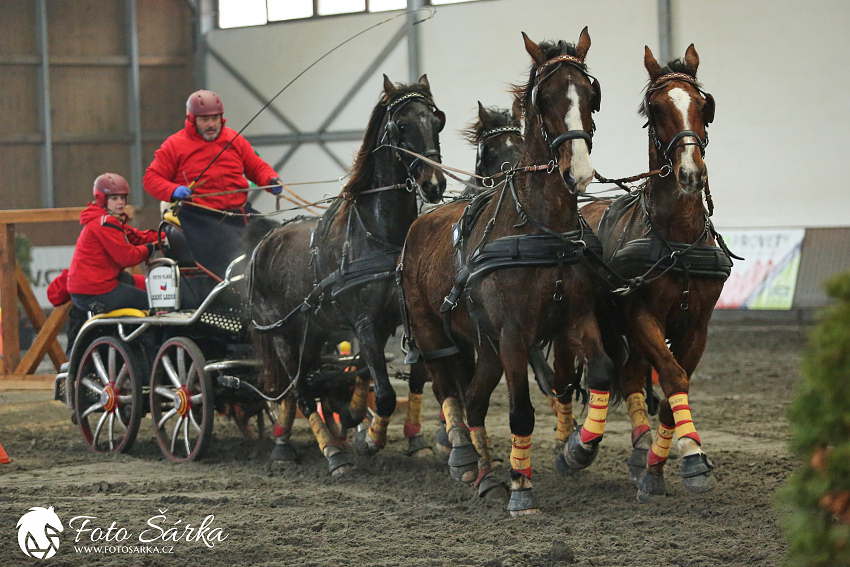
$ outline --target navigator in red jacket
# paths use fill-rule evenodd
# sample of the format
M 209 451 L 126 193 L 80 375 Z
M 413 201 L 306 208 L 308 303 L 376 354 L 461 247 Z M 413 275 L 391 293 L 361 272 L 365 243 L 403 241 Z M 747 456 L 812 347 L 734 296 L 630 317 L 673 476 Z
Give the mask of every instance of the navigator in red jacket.
M 158 237 L 155 230 L 140 231 L 126 224 L 130 217 L 123 211 L 129 189 L 126 180 L 118 174 L 107 173 L 98 177 L 93 190 L 95 199 L 80 215 L 80 224 L 84 226 L 77 241 L 68 276 L 67 286 L 75 305 L 86 311 L 99 312 L 123 307 L 148 308 L 145 291 L 135 287 L 132 276 L 124 272 L 125 268 L 134 266 L 148 259 L 155 247 Z

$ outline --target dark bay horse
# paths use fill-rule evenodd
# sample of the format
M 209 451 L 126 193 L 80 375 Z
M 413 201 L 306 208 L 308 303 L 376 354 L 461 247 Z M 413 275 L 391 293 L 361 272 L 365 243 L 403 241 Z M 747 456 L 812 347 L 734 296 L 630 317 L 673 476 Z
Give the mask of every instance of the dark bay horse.
M 494 184 L 504 180 L 503 176 L 496 177 L 506 168 L 514 167 L 520 160 L 522 147 L 522 135 L 519 121 L 512 110 L 493 107 L 485 107 L 478 101 L 478 119 L 462 132 L 464 138 L 476 147 L 475 176 L 471 182 L 480 187 L 479 192 L 469 187 L 462 193 L 461 198 L 471 198 L 485 188 L 485 179 L 490 179 Z
M 695 78 L 700 58 L 692 44 L 683 57 L 662 68 L 646 46 L 644 63 L 650 79 L 640 111 L 647 119 L 650 169 L 661 173 L 650 178 L 640 191 L 611 202 L 598 202 L 582 207 L 582 213 L 602 240 L 605 262 L 623 277 L 644 279 L 632 292 L 617 299 L 614 311 L 629 346 L 626 360 L 613 354 L 619 349 L 609 349 L 620 370 L 620 386 L 627 403 L 632 429 L 633 454 L 628 462 L 638 483 L 638 499 L 644 501 L 665 491 L 663 468 L 675 433 L 683 460 L 680 472 L 687 490 L 699 493 L 710 489 L 715 481 L 710 474 L 713 467 L 702 449 L 688 403 L 689 380 L 705 349 L 708 323 L 731 266 L 730 253 L 713 228 L 702 195 L 711 209 L 704 153 L 708 141 L 706 128 L 714 118 L 715 99 L 703 90 Z M 660 405 L 659 426 L 652 441 L 643 389 L 652 366 L 656 369 L 664 397 Z
M 572 433 L 564 453 L 569 465 L 581 468 L 591 464 L 604 431 L 609 386 L 615 371 L 603 348 L 593 308 L 597 291 L 596 280 L 578 258 L 593 236 L 577 214 L 577 197 L 592 180 L 594 170 L 590 158 L 593 127 L 592 113 L 599 109 L 599 83 L 588 74 L 584 61 L 591 42 L 585 27 L 577 44 L 543 42 L 539 45 L 523 34 L 525 47 L 533 62 L 527 84 L 515 90 L 524 123 L 523 153 L 517 171 L 504 185 L 472 201 L 455 201 L 420 217 L 411 227 L 401 261 L 403 293 L 408 311 L 413 353 L 418 353 L 432 376 L 434 392 L 443 410 L 452 451 L 448 461 L 453 478 L 466 482 L 475 481 L 480 495 L 495 484 L 485 423 L 490 396 L 504 372 L 510 397 L 511 458 L 511 492 L 508 510 L 514 515 L 539 512 L 532 492 L 530 450 L 534 421 L 527 370 L 532 351 L 552 340 L 558 351 L 551 395 L 569 399 L 570 388 L 584 368 L 592 393 L 591 410 L 583 428 Z M 478 223 L 463 211 L 478 209 Z M 464 404 L 468 425 L 463 418 Z
M 440 200 L 445 189 L 445 179 L 441 170 L 402 150 L 409 150 L 439 163 L 439 133 L 445 125 L 445 116 L 435 105 L 426 76 L 410 86 L 395 85 L 384 75 L 384 94 L 372 113 L 348 183 L 323 216 L 292 221 L 272 232 L 256 248 L 252 262 L 252 288 L 251 301 L 258 338 L 257 350 L 266 367 L 261 380 L 266 391 L 279 392 L 293 384 L 294 401 L 307 418 L 334 475 L 347 471 L 352 463 L 339 438 L 333 435 L 317 410 L 315 391 L 311 391 L 304 376 L 318 367 L 323 346 L 343 328 L 357 336 L 360 355 L 368 366 L 369 376 L 357 380 L 349 407 L 339 409 L 343 427 L 353 427 L 364 419 L 370 376 L 373 381 L 377 412 L 369 428 L 358 432 L 354 444 L 359 453 L 374 454 L 386 444 L 386 428 L 396 405 L 396 395 L 389 382 L 384 351 L 387 340 L 401 322 L 394 271 L 408 228 L 418 215 L 417 194 L 430 203 Z M 295 403 L 285 403 L 274 432 L 285 443 L 294 418 Z M 424 383 L 416 385 L 412 377 L 409 417 L 415 421 Z M 404 429 L 412 446 L 426 445 L 415 423 Z

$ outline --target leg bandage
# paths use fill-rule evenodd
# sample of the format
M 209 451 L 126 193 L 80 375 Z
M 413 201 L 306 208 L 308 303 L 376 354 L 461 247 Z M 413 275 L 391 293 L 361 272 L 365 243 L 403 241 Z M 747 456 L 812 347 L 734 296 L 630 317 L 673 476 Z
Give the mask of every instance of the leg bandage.
M 667 428 L 663 424 L 659 424 L 655 438 L 647 456 L 647 465 L 655 465 L 663 462 L 666 460 L 670 450 L 675 429 Z
M 291 434 L 292 428 L 296 413 L 296 403 L 294 397 L 287 397 L 280 405 L 281 411 L 274 425 L 273 432 L 274 437 L 279 437 L 288 438 Z
M 404 425 L 404 435 L 406 438 L 410 438 L 420 433 L 421 429 L 421 411 L 423 394 L 410 392 L 408 399 L 408 407 L 407 416 Z
M 550 398 L 551 406 L 557 417 L 557 424 L 556 439 L 561 443 L 566 443 L 571 433 L 574 428 L 575 424 L 571 400 L 566 403 L 562 403 L 555 398 Z
M 386 445 L 387 435 L 387 429 L 390 419 L 389 417 L 384 418 L 376 414 L 373 419 L 368 433 L 371 440 L 377 447 L 383 447 Z
M 492 455 L 486 428 L 482 427 L 474 427 L 469 429 L 474 447 L 479 455 L 478 466 L 479 472 L 478 481 L 488 473 L 492 471 Z
M 689 438 L 701 446 L 701 441 L 692 421 L 690 407 L 688 404 L 688 393 L 678 393 L 669 397 L 668 400 L 673 411 L 675 426 L 675 432 L 678 439 Z
M 465 426 L 463 419 L 463 414 L 459 399 L 449 397 L 443 401 L 442 408 L 446 423 L 446 431 L 449 432 L 454 428 L 460 426 Z
M 585 444 L 597 439 L 601 438 L 605 430 L 609 396 L 608 392 L 591 389 L 588 414 L 581 429 L 581 441 Z
M 531 436 L 523 436 L 511 435 L 511 439 L 512 445 L 510 459 L 512 469 L 526 478 L 531 479 L 532 474 L 530 460 Z
M 632 429 L 632 444 L 635 445 L 643 434 L 651 430 L 646 407 L 644 395 L 641 391 L 630 395 L 627 399 L 627 405 L 628 413 Z
M 369 389 L 369 381 L 358 377 L 355 381 L 355 385 L 350 404 L 350 410 L 352 415 L 361 415 L 366 412 Z
M 326 448 L 332 442 L 333 438 L 325 423 L 322 419 L 318 412 L 313 412 L 308 418 L 312 430 L 318 442 L 320 450 L 324 453 Z

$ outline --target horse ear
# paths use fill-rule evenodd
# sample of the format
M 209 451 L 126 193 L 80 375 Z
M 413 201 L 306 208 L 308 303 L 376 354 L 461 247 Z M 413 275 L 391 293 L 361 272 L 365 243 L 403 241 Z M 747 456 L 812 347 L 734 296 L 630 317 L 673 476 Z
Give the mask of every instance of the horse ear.
M 653 55 L 652 52 L 648 46 L 645 46 L 644 66 L 649 74 L 651 80 L 656 77 L 661 73 L 662 69 Z
M 591 44 L 591 40 L 588 32 L 588 28 L 589 27 L 585 26 L 580 35 L 579 41 L 576 46 L 577 55 L 580 60 L 584 61 L 587 53 Z
M 420 78 L 418 82 L 418 84 L 422 86 L 430 91 L 430 85 L 427 76 L 427 74 L 423 74 Z
M 383 85 L 384 91 L 387 96 L 391 96 L 397 90 L 395 86 L 385 73 L 383 76 Z
M 485 108 L 479 100 L 478 102 L 478 113 L 479 119 L 483 125 L 489 118 L 489 116 Z
M 699 64 L 699 56 L 697 52 L 693 43 L 692 42 L 686 51 L 685 57 L 685 61 L 691 71 L 693 76 L 695 77 Z
M 526 50 L 536 65 L 542 65 L 545 61 L 545 54 L 538 44 L 532 40 L 523 32 L 521 32 L 524 40 Z
M 714 118 L 715 112 L 715 102 L 713 96 L 707 93 L 704 93 L 706 103 L 703 109 L 703 118 L 705 125 L 712 123 Z

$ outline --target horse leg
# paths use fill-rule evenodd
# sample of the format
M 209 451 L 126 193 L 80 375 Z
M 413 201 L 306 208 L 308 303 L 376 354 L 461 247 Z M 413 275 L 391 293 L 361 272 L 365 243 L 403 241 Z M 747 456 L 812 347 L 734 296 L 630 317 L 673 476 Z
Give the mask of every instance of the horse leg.
M 627 462 L 631 478 L 636 482 L 647 465 L 647 457 L 653 441 L 651 431 L 643 389 L 646 384 L 646 377 L 651 368 L 648 362 L 643 358 L 634 354 L 627 361 L 623 368 L 621 376 L 621 386 L 623 395 L 626 400 L 628 413 L 632 430 L 631 439 L 633 450 Z
M 527 369 L 528 361 L 528 350 L 519 332 L 503 329 L 500 339 L 500 356 L 509 392 L 510 404 L 509 421 L 511 432 L 511 449 L 510 462 L 511 492 L 507 509 L 512 516 L 534 514 L 540 512 L 533 493 L 531 461 L 530 457 L 531 439 L 534 428 L 534 410 L 530 398 Z
M 373 379 L 376 408 L 375 414 L 368 429 L 362 429 L 354 435 L 354 447 L 358 454 L 372 456 L 382 449 L 386 444 L 387 430 L 391 416 L 395 409 L 396 403 L 396 395 L 389 381 L 385 356 L 383 350 L 390 333 L 383 330 L 376 330 L 374 321 L 369 317 L 364 317 L 357 322 L 355 326 L 360 346 L 360 351 L 366 361 Z
M 274 425 L 273 432 L 275 443 L 271 456 L 271 460 L 277 462 L 294 462 L 298 460 L 298 455 L 293 446 L 290 440 L 296 414 L 296 402 L 294 396 L 288 395 L 280 404 L 280 413 Z
M 555 462 L 557 470 L 563 474 L 571 474 L 573 471 L 566 462 L 563 451 L 571 434 L 577 428 L 572 406 L 571 391 L 567 391 L 559 397 L 549 396 L 550 405 L 557 419 L 556 436 L 556 446 L 558 450 Z M 559 336 L 555 340 L 553 345 L 555 353 L 554 361 L 555 383 L 566 389 L 563 385 L 576 383 L 578 376 L 578 370 L 575 364 L 575 358 L 571 352 L 564 348 L 564 338 Z
M 590 396 L 588 404 L 588 414 L 580 430 L 574 429 L 563 451 L 564 459 L 572 471 L 580 470 L 589 466 L 595 458 L 606 427 L 608 406 L 611 386 L 615 377 L 614 364 L 604 351 L 595 317 L 591 311 L 587 316 L 571 319 L 576 322 L 567 330 L 570 347 L 584 363 L 587 374 L 586 384 L 590 390 Z
M 343 448 L 343 443 L 333 436 L 318 411 L 314 396 L 310 393 L 304 393 L 298 389 L 296 396 L 298 406 L 302 413 L 307 416 L 311 427 L 320 449 L 328 462 L 329 471 L 332 476 L 340 476 L 350 471 L 353 467 L 353 463 L 347 453 Z
M 447 431 L 448 431 L 445 415 L 442 409 L 442 403 L 445 398 L 450 397 L 458 398 L 464 394 L 466 384 L 460 379 L 470 377 L 474 374 L 476 368 L 474 357 L 456 357 L 455 361 L 461 368 L 460 372 L 451 371 L 452 373 L 447 375 L 454 377 L 447 382 L 450 386 L 450 391 L 443 388 L 441 383 L 436 378 L 432 378 L 432 388 L 437 399 L 441 406 L 439 418 L 440 423 L 435 433 L 435 442 L 437 450 L 448 457 L 451 453 L 452 449 L 452 444 L 448 437 Z M 503 461 L 499 459 L 499 464 Z
M 404 424 L 404 435 L 408 441 L 407 455 L 418 457 L 427 456 L 433 454 L 432 449 L 421 432 L 422 416 L 422 402 L 424 386 L 427 376 L 427 371 L 423 364 L 418 363 L 411 365 L 409 381 L 408 412 Z
M 495 478 L 493 472 L 494 466 L 490 440 L 485 427 L 485 421 L 489 408 L 489 402 L 493 392 L 500 380 L 502 373 L 501 361 L 490 346 L 486 344 L 478 349 L 478 357 L 474 375 L 466 395 L 467 419 L 473 445 L 479 457 L 477 461 L 478 476 L 475 482 L 480 497 L 494 495 L 498 498 L 503 498 L 506 494 L 504 490 L 492 490 L 496 488 L 508 489 L 503 483 Z
M 707 329 L 700 329 L 688 334 L 686 338 L 687 348 L 680 344 L 672 345 L 676 352 L 685 351 L 681 356 L 680 363 L 688 378 L 688 389 L 669 398 L 670 403 L 674 416 L 679 451 L 682 456 L 682 462 L 679 473 L 687 490 L 692 493 L 701 493 L 710 491 L 717 482 L 710 473 L 715 468 L 702 448 L 702 443 L 693 423 L 688 398 L 689 384 L 690 378 L 701 358 L 707 342 Z

